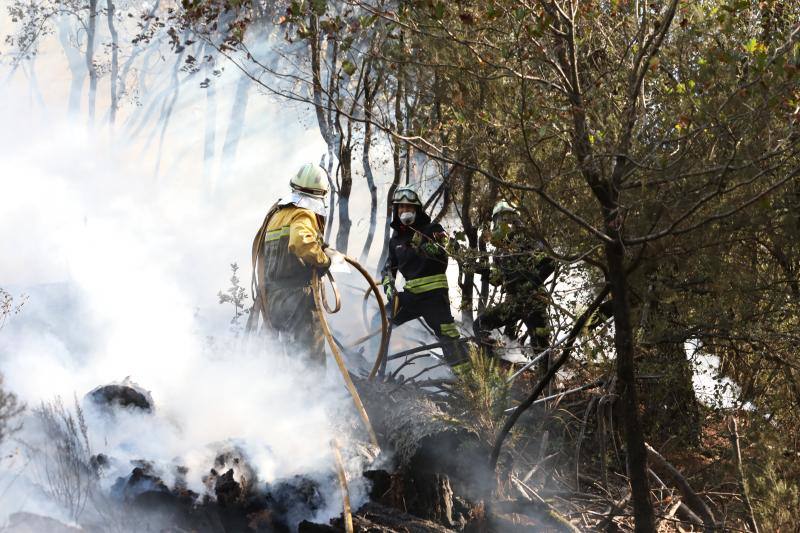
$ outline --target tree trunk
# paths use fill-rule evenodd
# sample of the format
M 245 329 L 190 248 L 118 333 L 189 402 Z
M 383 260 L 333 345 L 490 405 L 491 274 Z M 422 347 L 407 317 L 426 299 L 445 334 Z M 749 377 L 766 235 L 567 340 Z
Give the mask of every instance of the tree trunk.
M 332 230 L 336 200 L 336 190 L 335 183 L 332 178 L 334 149 L 337 143 L 334 137 L 332 119 L 333 106 L 331 106 L 332 88 L 335 79 L 332 72 L 329 77 L 329 86 L 326 94 L 327 104 L 323 104 L 322 66 L 323 62 L 321 55 L 323 34 L 318 31 L 318 18 L 312 14 L 309 19 L 309 28 L 311 32 L 309 43 L 311 58 L 312 82 L 312 90 L 315 112 L 319 129 L 327 148 L 327 170 L 330 188 L 329 199 L 330 204 L 329 213 L 326 220 L 325 236 L 329 239 Z M 336 57 L 338 48 L 337 41 L 327 43 L 332 55 L 331 63 L 335 69 Z M 337 157 L 341 156 L 337 152 Z
M 72 45 L 70 41 L 70 33 L 71 29 L 67 20 L 63 18 L 59 23 L 59 40 L 62 46 L 72 76 L 68 100 L 68 110 L 70 114 L 76 115 L 80 112 L 81 102 L 81 93 L 86 74 L 84 58 L 81 55 Z
M 349 201 L 352 188 L 352 149 L 349 144 L 349 139 L 347 144 L 343 146 L 339 153 L 339 166 L 341 174 L 341 179 L 339 191 L 338 206 L 338 227 L 336 241 L 336 249 L 347 255 L 351 224 L 351 220 L 349 214 Z
M 650 498 L 649 481 L 647 475 L 647 453 L 638 411 L 638 403 L 635 381 L 633 333 L 630 318 L 630 309 L 626 268 L 624 262 L 624 250 L 618 230 L 614 228 L 613 220 L 608 220 L 605 228 L 615 242 L 605 244 L 605 253 L 608 263 L 608 274 L 613 300 L 614 328 L 614 339 L 617 356 L 617 385 L 619 389 L 625 439 L 628 471 L 631 487 L 635 521 L 635 532 L 654 532 L 654 516 Z
M 384 230 L 382 251 L 377 268 L 379 273 L 387 258 L 388 254 L 388 243 L 391 231 L 390 223 L 391 224 L 393 211 L 392 198 L 397 187 L 399 185 L 402 173 L 402 167 L 401 148 L 400 141 L 396 139 L 392 139 L 393 180 L 387 193 L 386 210 L 386 218 L 384 226 Z M 398 72 L 397 85 L 395 96 L 395 130 L 402 135 L 403 123 L 404 123 L 402 102 L 403 98 L 403 88 L 402 73 Z
M 252 81 L 247 75 L 242 74 L 238 80 L 228 123 L 226 134 L 223 145 L 219 172 L 221 180 L 224 180 L 226 176 L 230 171 L 235 161 L 237 148 L 243 133 L 249 97 L 249 91 Z
M 376 79 L 376 87 L 370 88 L 369 71 L 365 74 L 364 85 L 364 110 L 365 116 L 364 137 L 362 157 L 362 164 L 370 195 L 370 214 L 368 232 L 360 257 L 360 263 L 365 264 L 368 258 L 369 252 L 373 241 L 376 228 L 377 218 L 377 189 L 369 158 L 371 146 L 372 126 L 371 128 L 373 96 L 377 88 L 378 81 Z
M 30 91 L 31 97 L 40 107 L 44 108 L 45 104 L 39 85 L 35 67 L 35 58 L 31 58 L 28 62 L 29 73 L 28 74 L 30 82 Z
M 86 65 L 89 75 L 89 87 L 87 111 L 88 113 L 88 121 L 91 126 L 94 122 L 97 81 L 97 70 L 94 64 L 94 53 L 96 30 L 97 6 L 97 0 L 89 0 L 89 16 L 87 28 L 87 42 L 85 56 Z
M 445 184 L 442 196 L 442 206 L 440 211 L 433 219 L 434 222 L 439 223 L 446 217 L 449 212 L 452 203 L 451 199 L 452 195 L 451 190 L 449 184 Z
M 185 50 L 177 54 L 171 77 L 174 89 L 169 99 L 163 104 L 161 113 L 159 120 L 161 127 L 157 152 L 156 162 L 154 170 L 154 176 L 157 180 L 160 168 L 164 142 L 166 135 L 167 128 L 180 92 L 180 81 L 179 76 L 180 68 L 183 62 Z
M 369 160 L 369 152 L 370 144 L 366 137 L 364 144 L 364 151 L 362 159 L 365 175 L 370 195 L 370 216 L 367 236 L 361 252 L 360 261 L 366 263 L 376 230 L 377 220 L 377 205 L 378 201 L 377 192 L 377 187 L 375 183 L 374 177 Z
M 111 100 L 109 116 L 109 123 L 112 129 L 115 123 L 118 106 L 118 96 L 119 60 L 119 37 L 114 23 L 115 11 L 115 6 L 112 0 L 106 0 L 107 6 L 107 23 L 111 39 L 111 59 L 110 82 L 110 96 Z
M 472 204 L 473 185 L 472 180 L 473 173 L 462 170 L 463 182 L 461 213 L 462 226 L 467 239 L 470 250 L 476 250 L 478 247 L 477 231 L 472 222 L 471 212 Z M 459 267 L 461 271 L 461 320 L 464 327 L 471 328 L 473 321 L 474 275 L 474 271 L 471 264 L 468 268 Z
M 213 47 L 208 43 L 204 49 L 201 60 L 205 63 L 205 68 L 206 100 L 205 130 L 204 134 L 203 155 L 203 165 L 204 185 L 208 185 L 213 176 L 212 171 L 212 166 L 215 153 L 216 133 L 216 118 L 217 112 L 216 89 L 213 72 L 214 64 Z
M 119 88 L 117 92 L 118 95 L 125 94 L 126 90 L 126 82 L 127 76 L 137 57 L 145 50 L 150 49 L 151 53 L 156 47 L 157 41 L 147 43 L 143 49 L 141 43 L 137 43 L 129 53 L 121 70 L 121 74 L 118 78 Z M 147 19 L 143 28 L 139 31 L 143 34 L 147 32 L 151 26 L 155 14 L 160 6 L 160 0 L 156 0 L 153 4 L 147 15 Z M 144 74 L 147 70 L 144 61 L 141 67 L 143 74 L 139 76 L 140 80 L 144 78 Z
M 328 144 L 327 151 L 327 165 L 326 169 L 328 177 L 329 189 L 330 190 L 328 199 L 329 203 L 329 211 L 326 220 L 326 225 L 324 235 L 326 239 L 330 238 L 332 231 L 334 217 L 336 204 L 336 184 L 333 178 L 333 152 L 331 146 Z
M 478 313 L 484 312 L 488 304 L 490 288 L 489 275 L 481 275 L 480 295 L 478 303 Z M 497 200 L 499 189 L 496 183 L 492 182 L 490 186 L 489 194 L 488 211 L 485 216 L 481 217 L 483 223 L 491 219 L 491 214 L 493 207 Z M 486 243 L 486 241 L 479 235 L 478 245 L 479 251 L 481 256 L 479 260 L 479 264 L 484 272 L 489 266 Z

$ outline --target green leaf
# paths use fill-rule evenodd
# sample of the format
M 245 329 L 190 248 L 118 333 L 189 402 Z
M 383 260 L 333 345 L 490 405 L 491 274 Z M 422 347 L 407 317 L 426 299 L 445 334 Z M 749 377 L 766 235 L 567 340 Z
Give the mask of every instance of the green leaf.
M 343 39 L 341 43 L 341 48 L 342 52 L 346 52 L 347 51 L 351 48 L 353 41 L 354 43 L 354 38 L 352 35 Z
M 344 60 L 342 64 L 342 68 L 345 73 L 349 76 L 351 76 L 355 73 L 356 69 L 356 65 L 349 60 Z
M 358 17 L 360 26 L 362 28 L 367 28 L 371 26 L 378 19 L 377 15 L 371 15 L 369 16 L 360 16 Z
M 291 2 L 289 9 L 290 13 L 294 16 L 300 16 L 302 12 L 302 2 L 295 0 Z
M 324 15 L 327 9 L 327 0 L 312 0 L 312 9 L 315 14 L 319 16 Z
M 435 19 L 440 20 L 444 17 L 445 7 L 445 6 L 444 2 L 437 2 L 434 7 L 434 17 Z

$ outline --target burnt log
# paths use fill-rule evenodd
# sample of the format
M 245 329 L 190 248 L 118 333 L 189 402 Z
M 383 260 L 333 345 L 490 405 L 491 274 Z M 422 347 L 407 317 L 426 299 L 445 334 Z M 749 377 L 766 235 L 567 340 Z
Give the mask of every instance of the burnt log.
M 257 478 L 254 470 L 249 464 L 243 452 L 237 446 L 221 450 L 216 457 L 213 466 L 202 480 L 209 492 L 214 494 L 218 503 L 222 507 L 232 507 L 241 506 L 253 493 L 257 484 Z
M 475 503 L 487 498 L 493 477 L 487 466 L 488 449 L 474 433 L 452 422 L 453 418 L 432 394 L 418 388 L 394 384 L 362 381 L 357 385 L 383 450 L 390 450 L 394 465 L 393 473 L 388 476 L 371 472 L 367 477 L 380 483 L 381 489 L 373 491 L 376 501 L 453 529 L 462 529 L 470 519 Z
M 325 505 L 325 498 L 322 493 L 319 483 L 311 478 L 299 475 L 295 475 L 290 478 L 278 480 L 266 486 L 266 506 L 275 524 L 293 530 L 303 517 L 311 516 Z
M 104 411 L 112 412 L 117 409 L 124 409 L 148 413 L 154 412 L 154 402 L 149 392 L 132 382 L 126 379 L 122 384 L 111 384 L 97 387 L 87 394 L 87 399 Z
M 353 516 L 353 522 L 354 530 L 359 532 L 380 533 L 451 533 L 453 530 L 432 521 L 423 519 L 403 512 L 397 509 L 374 502 L 370 502 L 361 507 Z M 299 524 L 298 533 L 341 533 L 345 531 L 342 517 L 335 519 L 328 525 L 304 521 Z
M 158 475 L 154 472 L 151 464 L 144 461 L 134 461 L 135 468 L 131 472 L 128 477 L 122 477 L 118 478 L 111 488 L 111 495 L 116 499 L 122 501 L 132 501 L 136 499 L 141 495 L 154 492 L 161 493 L 169 493 L 170 491 Z

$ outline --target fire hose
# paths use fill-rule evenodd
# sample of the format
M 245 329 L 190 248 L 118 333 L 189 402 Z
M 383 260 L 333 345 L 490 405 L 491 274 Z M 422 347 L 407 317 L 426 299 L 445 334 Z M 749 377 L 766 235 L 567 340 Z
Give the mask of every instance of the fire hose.
M 347 479 L 341 454 L 337 440 L 335 438 L 331 440 L 331 445 L 337 469 L 338 476 L 342 493 L 343 507 L 343 515 L 345 530 L 346 533 L 354 533 L 351 508 Z
M 320 284 L 319 274 L 315 271 L 312 281 L 312 290 L 321 326 L 335 360 L 353 400 L 355 406 L 367 430 L 371 442 L 375 447 L 379 448 L 377 437 L 355 386 L 346 367 L 340 350 L 331 332 L 330 327 L 325 316 L 325 312 L 334 313 L 340 309 L 341 305 L 338 289 L 332 276 L 328 271 L 327 275 L 333 288 L 336 301 L 334 309 L 330 308 L 325 293 Z M 382 325 L 382 338 L 379 353 L 368 379 L 372 379 L 380 367 L 386 350 L 385 346 L 388 342 L 388 322 L 382 296 L 375 282 L 364 268 L 352 258 L 345 256 L 345 261 L 358 270 L 365 278 L 380 304 Z
M 335 305 L 332 310 L 327 301 L 326 293 L 320 285 L 319 274 L 315 271 L 312 280 L 312 289 L 319 318 L 323 331 L 355 406 L 365 425 L 372 444 L 379 450 L 377 437 L 355 386 L 344 363 L 338 344 L 332 334 L 329 325 L 325 316 L 325 312 L 332 314 L 338 312 L 341 308 L 341 301 L 339 292 L 334 279 L 330 271 L 326 272 L 334 293 Z M 365 269 L 356 260 L 344 255 L 346 261 L 363 275 L 378 301 L 381 312 L 382 334 L 379 352 L 369 377 L 370 381 L 379 369 L 388 347 L 388 324 L 382 296 L 374 281 Z M 336 464 L 343 502 L 343 518 L 346 533 L 353 533 L 353 522 L 346 476 L 341 455 L 337 441 L 333 439 L 331 443 Z

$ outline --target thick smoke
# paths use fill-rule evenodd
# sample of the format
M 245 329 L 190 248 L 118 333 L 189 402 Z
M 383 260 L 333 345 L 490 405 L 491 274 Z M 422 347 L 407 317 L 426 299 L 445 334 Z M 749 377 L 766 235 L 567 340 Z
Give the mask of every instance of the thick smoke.
M 328 482 L 334 466 L 329 441 L 355 425 L 349 398 L 332 364 L 325 375 L 313 372 L 278 343 L 259 340 L 244 344 L 230 323 L 232 307 L 218 305 L 216 292 L 229 286 L 229 264 L 238 261 L 242 286 L 249 286 L 249 243 L 270 203 L 284 192 L 287 178 L 305 160 L 317 160 L 324 149 L 318 137 L 284 112 L 280 125 L 247 142 L 261 146 L 258 161 L 250 157 L 234 184 L 209 192 L 191 165 L 154 180 L 149 152 L 140 145 L 107 141 L 72 118 L 52 113 L 33 115 L 8 103 L 21 102 L 20 94 L 3 94 L 3 123 L 0 127 L 0 203 L 0 251 L 3 287 L 15 294 L 29 295 L 23 313 L 12 318 L 0 334 L 0 366 L 8 387 L 31 407 L 62 397 L 67 407 L 97 386 L 129 379 L 150 391 L 156 407 L 153 415 L 123 411 L 112 418 L 92 408 L 86 410 L 90 448 L 113 459 L 101 482 L 109 490 L 118 477 L 131 473 L 132 461 L 148 460 L 167 484 L 173 483 L 176 466 L 189 468 L 185 479 L 191 491 L 206 493 L 203 481 L 220 450 L 230 446 L 243 450 L 263 484 L 302 473 L 323 480 L 327 505 L 313 518 L 324 520 L 341 512 L 338 486 Z M 14 443 L 9 441 L 4 483 L 10 486 L 0 502 L 2 514 L 25 510 L 66 519 L 67 513 L 36 490 L 43 483 L 36 464 L 25 463 L 25 447 L 44 438 L 30 417 Z M 355 504 L 363 497 L 358 460 L 349 463 Z M 283 150 L 287 136 L 299 140 L 294 151 Z M 182 150 L 180 130 L 169 150 Z M 277 117 L 274 109 L 266 108 L 265 116 Z

